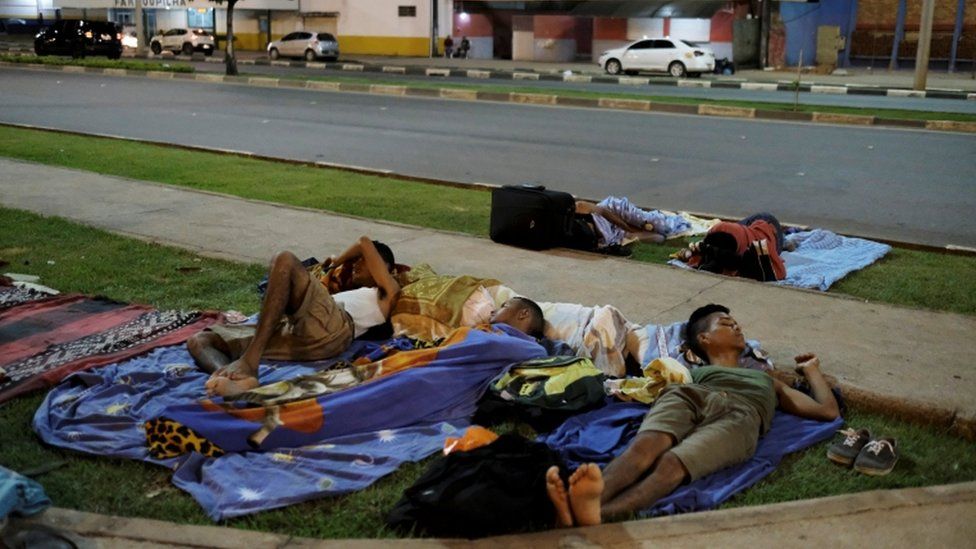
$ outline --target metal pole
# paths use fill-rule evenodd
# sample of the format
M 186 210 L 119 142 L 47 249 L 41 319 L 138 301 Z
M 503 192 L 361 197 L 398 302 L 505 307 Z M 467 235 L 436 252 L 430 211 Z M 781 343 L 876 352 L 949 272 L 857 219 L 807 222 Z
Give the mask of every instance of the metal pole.
M 907 0 L 899 0 L 899 3 L 896 22 L 896 26 L 889 66 L 889 71 L 896 70 L 898 67 L 898 62 L 897 58 L 898 54 L 899 46 L 904 37 L 904 29 L 907 6 Z
M 955 67 L 958 50 L 958 46 L 960 41 L 964 19 L 965 0 L 958 0 L 956 20 L 953 34 L 948 72 L 955 72 Z
M 430 26 L 431 38 L 430 57 L 433 58 L 438 57 L 438 20 L 439 16 L 438 11 L 438 6 L 439 0 L 431 0 L 431 28 Z
M 857 24 L 858 0 L 852 0 L 851 4 L 847 31 L 845 39 L 845 45 L 842 62 L 843 67 L 850 67 L 850 53 L 853 45 L 851 44 L 853 32 Z
M 929 60 L 932 29 L 934 14 L 935 0 L 923 0 L 922 14 L 921 15 L 919 36 L 916 55 L 916 62 L 913 90 L 925 90 Z
M 146 48 L 146 41 L 144 35 L 145 31 L 144 24 L 143 0 L 134 0 L 135 4 L 135 9 L 136 31 L 137 38 L 136 55 L 141 56 L 145 54 Z
M 801 48 L 799 53 L 799 57 L 797 69 L 797 76 L 796 81 L 794 85 L 795 89 L 794 106 L 794 111 L 798 110 L 798 104 L 799 98 L 802 69 L 803 53 L 803 49 Z
M 760 39 L 760 68 L 764 68 L 768 66 L 769 49 L 769 39 L 771 23 L 771 6 L 772 0 L 759 0 L 762 4 L 761 9 L 760 30 L 761 28 Z

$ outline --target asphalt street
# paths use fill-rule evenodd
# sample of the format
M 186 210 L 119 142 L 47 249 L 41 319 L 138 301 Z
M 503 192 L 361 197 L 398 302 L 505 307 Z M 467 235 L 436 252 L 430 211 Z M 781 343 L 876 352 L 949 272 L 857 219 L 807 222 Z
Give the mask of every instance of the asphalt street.
M 2 69 L 0 73 L 0 121 L 245 151 L 294 159 L 331 162 L 391 170 L 403 174 L 459 181 L 494 183 L 539 183 L 586 197 L 624 195 L 643 206 L 741 216 L 769 210 L 788 222 L 820 226 L 841 232 L 927 244 L 976 246 L 976 161 L 976 137 L 964 134 L 745 120 L 381 96 L 115 77 Z
M 240 65 L 241 73 L 261 76 L 351 78 L 408 85 L 412 83 L 444 83 L 485 86 L 498 86 L 539 89 L 539 93 L 556 93 L 569 90 L 578 91 L 723 100 L 747 101 L 794 104 L 794 94 L 780 91 L 745 90 L 714 88 L 693 88 L 659 85 L 631 85 L 548 81 L 487 79 L 482 80 L 462 77 L 430 77 L 418 75 L 400 75 L 389 73 L 356 72 L 261 65 Z M 800 104 L 880 109 L 896 109 L 956 113 L 976 114 L 976 101 L 946 99 L 826 94 L 801 92 L 799 98 Z M 224 65 L 194 61 L 196 72 L 224 73 Z

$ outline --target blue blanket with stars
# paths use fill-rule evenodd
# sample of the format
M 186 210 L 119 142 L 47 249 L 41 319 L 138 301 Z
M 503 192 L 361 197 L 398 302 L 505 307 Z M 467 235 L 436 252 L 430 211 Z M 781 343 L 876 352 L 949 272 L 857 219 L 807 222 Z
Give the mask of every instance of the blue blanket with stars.
M 364 489 L 406 462 L 417 461 L 443 448 L 445 438 L 465 428 L 488 381 L 511 364 L 546 355 L 545 350 L 522 334 L 473 334 L 478 351 L 467 361 L 439 362 L 391 375 L 378 384 L 369 383 L 338 393 L 344 396 L 329 407 L 331 425 L 369 425 L 369 429 L 330 430 L 320 440 L 304 435 L 300 443 L 248 450 L 220 440 L 229 453 L 213 459 L 194 452 L 167 459 L 155 459 L 148 451 L 144 422 L 162 416 L 172 416 L 172 411 L 191 407 L 202 399 L 207 375 L 196 368 L 184 346 L 160 348 L 145 356 L 72 376 L 49 393 L 34 416 L 34 430 L 49 444 L 97 455 L 137 459 L 174 469 L 173 483 L 193 496 L 215 521 L 331 495 L 338 495 Z M 326 364 L 262 364 L 259 378 L 266 384 L 311 374 Z M 348 359 L 375 351 L 376 344 L 357 342 L 342 358 Z M 398 398 L 379 399 L 374 388 L 379 387 Z M 422 387 L 436 388 L 436 398 L 424 398 Z M 233 426 L 220 414 L 213 414 L 228 426 L 225 439 Z M 398 384 L 413 395 L 399 393 Z

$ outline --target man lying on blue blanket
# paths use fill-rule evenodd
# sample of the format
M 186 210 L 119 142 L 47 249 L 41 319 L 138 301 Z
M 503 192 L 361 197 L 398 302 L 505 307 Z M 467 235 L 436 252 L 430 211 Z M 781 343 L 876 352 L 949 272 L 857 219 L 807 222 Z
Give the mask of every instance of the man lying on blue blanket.
M 689 347 L 709 364 L 692 370 L 692 383 L 670 385 L 660 395 L 646 416 L 630 446 L 601 472 L 597 464 L 583 464 L 570 476 L 568 488 L 562 483 L 557 466 L 547 472 L 547 491 L 556 509 L 557 525 L 562 527 L 594 525 L 605 521 L 622 519 L 650 506 L 685 483 L 749 459 L 755 451 L 759 437 L 768 430 L 777 405 L 786 412 L 805 418 L 829 421 L 839 417 L 839 406 L 820 370 L 818 357 L 811 353 L 796 356 L 797 372 L 807 378 L 813 396 L 802 393 L 760 371 L 738 367 L 738 359 L 746 345 L 741 329 L 725 306 L 711 304 L 695 310 L 689 319 L 685 333 Z

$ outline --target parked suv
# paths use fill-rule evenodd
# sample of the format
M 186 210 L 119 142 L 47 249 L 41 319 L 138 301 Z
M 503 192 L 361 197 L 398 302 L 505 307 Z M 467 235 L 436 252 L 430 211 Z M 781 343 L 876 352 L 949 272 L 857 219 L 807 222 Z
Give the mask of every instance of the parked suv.
M 104 55 L 111 59 L 119 59 L 122 53 L 121 32 L 116 23 L 101 21 L 75 20 L 57 20 L 50 26 L 43 29 L 35 35 L 34 48 L 36 55 L 69 55 L 78 58 L 88 55 Z
M 159 35 L 153 36 L 150 42 L 150 49 L 155 55 L 159 55 L 163 50 L 169 50 L 175 54 L 182 53 L 190 56 L 194 51 L 201 51 L 207 56 L 211 56 L 215 48 L 214 37 L 209 31 L 201 29 L 193 29 L 175 28 Z
M 272 60 L 282 57 L 303 57 L 308 61 L 313 61 L 321 57 L 334 61 L 339 57 L 339 45 L 337 39 L 331 34 L 300 31 L 288 34 L 281 39 L 270 43 L 267 48 L 269 56 Z

